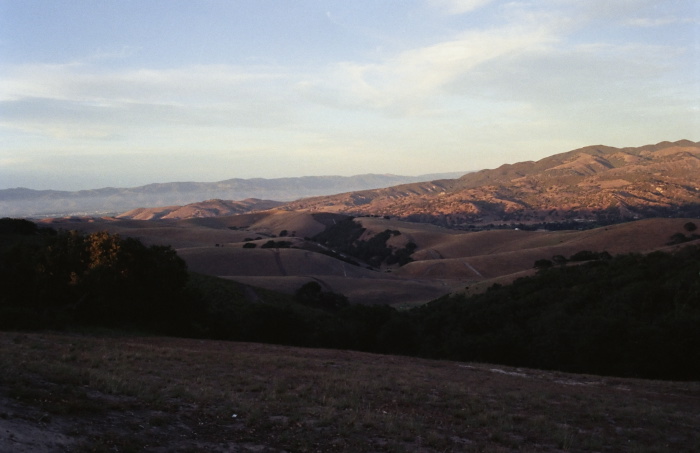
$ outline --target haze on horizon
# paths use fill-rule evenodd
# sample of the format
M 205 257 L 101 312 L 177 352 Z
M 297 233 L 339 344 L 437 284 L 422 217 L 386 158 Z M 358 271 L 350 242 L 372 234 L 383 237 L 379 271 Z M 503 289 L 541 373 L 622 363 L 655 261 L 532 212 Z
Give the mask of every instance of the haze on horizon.
M 265 0 L 151 0 L 147 1 L 29 0 L 0 0 L 0 189 L 19 187 L 72 190 L 111 186 L 124 187 L 171 181 L 214 181 L 237 178 L 384 173 L 411 175 L 498 167 L 504 163 L 534 160 L 587 145 L 636 146 L 667 140 L 700 140 L 700 4 L 695 0 L 536 0 L 425 0 L 354 2 L 311 0 L 288 2 Z

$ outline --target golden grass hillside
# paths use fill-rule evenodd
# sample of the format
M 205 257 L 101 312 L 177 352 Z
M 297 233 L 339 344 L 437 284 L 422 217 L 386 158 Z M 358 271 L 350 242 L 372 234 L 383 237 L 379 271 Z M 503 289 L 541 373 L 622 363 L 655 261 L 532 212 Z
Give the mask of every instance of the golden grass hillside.
M 412 261 L 403 267 L 391 266 L 370 270 L 361 262 L 355 265 L 325 254 L 323 248 L 304 239 L 322 231 L 336 219 L 333 215 L 274 210 L 232 216 L 201 218 L 173 221 L 143 221 L 108 218 L 98 219 L 54 219 L 45 223 L 58 228 L 92 231 L 105 230 L 125 236 L 134 236 L 149 244 L 165 244 L 173 246 L 193 271 L 223 277 L 269 289 L 291 293 L 310 280 L 320 281 L 326 291 L 341 292 L 353 302 L 373 304 L 382 303 L 398 306 L 421 304 L 455 291 L 482 289 L 494 283 L 507 283 L 518 277 L 532 274 L 535 261 L 559 255 L 568 257 L 580 251 L 607 252 L 614 255 L 635 252 L 644 253 L 665 247 L 673 234 L 686 233 L 683 226 L 698 219 L 655 218 L 585 230 L 551 231 L 496 230 L 473 232 L 454 230 L 428 224 L 408 222 L 378 217 L 355 218 L 366 229 L 361 238 L 365 240 L 388 229 L 400 231 L 400 235 L 392 236 L 387 245 L 400 249 L 410 242 L 417 244 Z M 293 248 L 261 248 L 268 240 L 288 240 Z M 243 249 L 245 243 L 255 244 L 256 248 Z M 287 236 L 275 237 L 284 231 Z

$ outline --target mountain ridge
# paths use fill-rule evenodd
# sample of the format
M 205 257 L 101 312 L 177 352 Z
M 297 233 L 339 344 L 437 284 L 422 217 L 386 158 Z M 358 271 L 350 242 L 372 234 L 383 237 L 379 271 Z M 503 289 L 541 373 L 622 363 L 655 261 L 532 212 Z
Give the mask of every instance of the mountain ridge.
M 45 190 L 37 190 L 25 188 L 0 189 L 0 216 L 44 216 L 106 214 L 121 213 L 133 209 L 145 207 L 184 205 L 210 199 L 241 200 L 252 198 L 283 201 L 291 201 L 299 198 L 390 186 L 402 183 L 421 181 L 432 177 L 459 176 L 466 172 L 454 172 L 409 176 L 386 174 L 366 174 L 350 176 L 312 176 L 277 178 L 252 178 L 248 179 L 236 178 L 213 182 L 184 182 L 154 183 L 141 186 L 124 188 L 108 187 L 75 191 Z
M 433 223 L 454 227 L 497 222 L 557 222 L 575 220 L 618 221 L 657 216 L 692 217 L 700 216 L 700 144 L 687 140 L 680 140 L 636 147 L 617 148 L 601 145 L 590 146 L 550 156 L 537 161 L 527 161 L 466 174 L 456 179 L 436 180 L 299 200 L 287 204 L 283 208 L 291 210 L 326 211 L 357 215 L 391 216 L 407 220 Z

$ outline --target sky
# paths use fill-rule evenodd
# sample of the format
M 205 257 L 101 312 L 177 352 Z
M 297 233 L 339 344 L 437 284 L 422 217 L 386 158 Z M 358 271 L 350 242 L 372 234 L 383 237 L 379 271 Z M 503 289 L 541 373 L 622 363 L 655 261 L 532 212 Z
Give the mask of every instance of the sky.
M 155 182 L 210 181 L 240 178 L 387 173 L 406 175 L 476 170 L 540 158 L 589 145 L 638 146 L 668 140 L 700 140 L 700 3 L 696 0 L 357 0 L 0 0 L 0 189 L 19 187 L 66 190 L 137 186 Z

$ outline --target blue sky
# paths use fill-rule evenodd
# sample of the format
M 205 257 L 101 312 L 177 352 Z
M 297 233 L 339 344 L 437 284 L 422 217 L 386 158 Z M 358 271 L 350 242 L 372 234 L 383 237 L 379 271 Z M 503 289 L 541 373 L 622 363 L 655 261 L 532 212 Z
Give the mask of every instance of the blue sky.
M 636 146 L 667 140 L 700 140 L 700 3 L 696 0 L 541 0 L 519 1 L 473 0 L 340 1 L 322 0 L 163 0 L 0 0 L 0 188 L 21 187 L 70 190 L 176 181 L 213 181 L 235 178 L 386 173 L 413 175 L 446 171 L 477 170 L 525 160 L 534 160 L 587 145 Z

